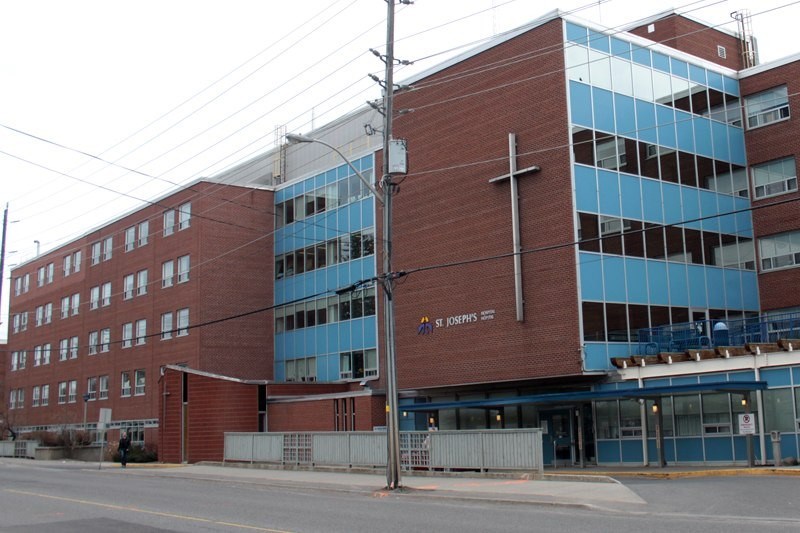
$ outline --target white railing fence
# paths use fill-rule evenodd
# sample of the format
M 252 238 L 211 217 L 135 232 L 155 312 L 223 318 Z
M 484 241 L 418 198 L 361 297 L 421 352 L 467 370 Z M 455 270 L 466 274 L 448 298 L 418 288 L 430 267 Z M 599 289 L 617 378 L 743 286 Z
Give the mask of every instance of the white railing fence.
M 8 457 L 31 458 L 35 458 L 35 451 L 38 445 L 39 444 L 35 441 L 16 440 L 18 441 L 0 441 L 0 457 Z

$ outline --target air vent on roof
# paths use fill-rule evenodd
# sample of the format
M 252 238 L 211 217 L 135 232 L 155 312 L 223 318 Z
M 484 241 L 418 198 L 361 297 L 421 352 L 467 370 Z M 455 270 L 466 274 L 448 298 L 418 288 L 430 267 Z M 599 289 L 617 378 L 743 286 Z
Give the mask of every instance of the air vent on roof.
M 653 33 L 655 30 L 655 24 L 649 24 L 647 28 L 648 33 Z
M 723 59 L 726 59 L 726 49 L 724 46 L 718 45 L 717 48 L 717 52 L 719 57 Z

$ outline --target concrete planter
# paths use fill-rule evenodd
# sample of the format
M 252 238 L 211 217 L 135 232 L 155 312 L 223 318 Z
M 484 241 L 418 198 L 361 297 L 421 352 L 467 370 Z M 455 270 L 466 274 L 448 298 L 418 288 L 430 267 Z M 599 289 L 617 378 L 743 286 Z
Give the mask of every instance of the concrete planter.
M 100 460 L 100 445 L 90 445 L 86 446 L 76 447 L 71 449 L 67 447 L 37 447 L 34 458 L 37 460 L 51 460 L 70 459 L 89 462 L 96 462 Z

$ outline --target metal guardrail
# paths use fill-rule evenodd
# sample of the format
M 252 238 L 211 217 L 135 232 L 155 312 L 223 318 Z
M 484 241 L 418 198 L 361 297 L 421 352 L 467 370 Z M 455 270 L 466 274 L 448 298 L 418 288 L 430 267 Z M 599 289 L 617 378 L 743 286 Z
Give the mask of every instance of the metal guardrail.
M 542 433 L 540 429 L 512 430 L 440 431 L 432 432 L 400 432 L 401 467 L 405 469 L 444 470 L 464 469 L 484 471 L 491 470 L 522 470 L 543 473 Z M 370 467 L 384 467 L 386 463 L 386 434 L 382 432 L 318 432 L 314 433 L 226 433 L 224 441 L 224 461 L 257 462 L 318 466 Z
M 34 458 L 36 449 L 38 445 L 38 441 L 15 440 L 17 441 L 0 441 L 0 457 Z

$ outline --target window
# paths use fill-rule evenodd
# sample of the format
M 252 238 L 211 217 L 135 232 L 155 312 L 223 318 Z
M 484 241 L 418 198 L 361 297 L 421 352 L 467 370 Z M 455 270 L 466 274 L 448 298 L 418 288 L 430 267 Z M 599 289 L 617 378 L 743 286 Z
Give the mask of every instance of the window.
M 40 386 L 34 386 L 32 390 L 32 407 L 35 407 L 39 406 L 40 402 Z
M 11 364 L 11 370 L 14 371 L 18 370 L 19 353 L 15 351 L 13 353 L 12 351 Z
M 789 118 L 790 115 L 787 86 L 781 86 L 759 93 L 745 97 L 745 108 L 748 128 L 752 129 L 785 119 Z
M 68 403 L 76 403 L 77 399 L 77 380 L 70 380 L 68 384 Z
M 88 351 L 89 355 L 93 355 L 97 353 L 98 348 L 99 336 L 99 331 L 90 331 L 88 337 Z
M 136 345 L 142 345 L 146 343 L 146 337 L 147 323 L 146 319 L 140 319 L 136 321 Z
M 612 138 L 602 140 L 598 140 L 596 146 L 596 166 L 603 168 L 616 169 L 622 166 L 626 165 L 627 160 L 625 150 L 624 140 L 621 138 Z
M 42 364 L 47 366 L 50 362 L 51 348 L 51 344 L 49 343 L 45 343 L 42 348 Z
M 175 219 L 175 213 L 172 209 L 163 213 L 163 236 L 168 236 L 174 233 Z
M 21 294 L 22 284 L 22 279 L 21 277 L 17 277 L 16 279 L 15 277 L 15 296 L 19 296 Z
M 794 157 L 788 157 L 783 159 L 752 166 L 752 176 L 754 189 L 756 198 L 762 198 L 797 190 L 797 175 Z
M 43 266 L 38 269 L 37 274 L 37 286 L 40 287 L 44 285 L 45 281 L 45 276 L 46 272 L 45 270 L 46 266 Z
M 23 281 L 22 292 L 25 293 L 29 292 L 30 284 L 30 274 L 28 273 L 23 276 Z
M 42 357 L 42 351 L 41 353 L 42 347 L 38 345 L 34 347 L 34 367 L 40 366 L 41 365 Z
M 365 377 L 377 375 L 377 353 L 375 349 L 369 349 L 369 350 L 340 353 L 340 379 L 360 379 Z
M 19 352 L 19 360 L 18 367 L 20 370 L 25 369 L 27 360 L 27 351 L 23 350 Z
M 170 287 L 173 285 L 174 265 L 174 261 L 170 260 L 162 263 L 162 288 Z
M 122 327 L 122 348 L 128 348 L 132 346 L 133 327 L 133 323 L 125 323 Z
M 92 401 L 97 399 L 97 377 L 89 377 L 87 380 L 87 391 L 88 401 Z
M 42 385 L 41 388 L 41 406 L 48 406 L 49 404 L 49 385 Z
M 123 298 L 126 300 L 133 298 L 134 282 L 134 274 L 130 274 L 123 277 L 123 288 L 124 294 Z
M 138 246 L 140 247 L 145 245 L 148 243 L 149 231 L 149 221 L 145 220 L 145 221 L 139 223 L 138 228 Z
M 121 397 L 131 397 L 131 390 L 130 373 L 126 371 L 121 373 Z
M 100 350 L 102 352 L 108 352 L 110 343 L 110 328 L 106 328 L 100 331 L 100 341 L 101 345 Z
M 103 261 L 107 261 L 111 259 L 113 255 L 113 235 L 104 239 L 103 244 Z
M 100 297 L 100 286 L 95 286 L 90 289 L 90 310 L 98 309 L 99 305 Z
M 104 375 L 99 377 L 99 399 L 108 399 L 108 375 Z
M 12 410 L 16 408 L 16 391 L 17 390 L 14 389 L 10 390 L 9 403 L 9 409 Z
M 71 300 L 71 313 L 73 316 L 79 314 L 80 300 L 80 293 L 76 293 L 72 295 Z
M 59 382 L 58 387 L 58 404 L 65 404 L 67 397 L 67 382 Z
M 91 265 L 95 265 L 100 263 L 101 257 L 101 242 L 96 242 L 91 245 Z
M 148 277 L 148 272 L 146 269 L 137 272 L 137 295 L 144 295 L 147 293 Z
M 109 306 L 111 298 L 112 288 L 111 282 L 107 282 L 102 285 L 102 306 Z
M 762 271 L 772 270 L 800 265 L 800 231 L 795 231 L 762 238 L 759 241 L 759 248 L 761 263 Z
M 70 354 L 70 358 L 73 359 L 78 358 L 79 339 L 76 335 L 70 338 L 69 346 Z
M 125 252 L 129 252 L 135 249 L 136 235 L 136 227 L 132 226 L 125 230 Z
M 190 262 L 190 255 L 186 255 L 178 258 L 178 283 L 188 282 L 189 278 Z
M 47 266 L 47 282 L 48 284 L 53 282 L 54 276 L 54 263 L 49 263 Z
M 135 388 L 134 395 L 145 395 L 145 369 L 140 369 L 135 371 Z
M 161 339 L 168 339 L 172 338 L 173 320 L 173 312 L 168 312 L 161 315 Z
M 190 227 L 191 211 L 191 203 L 185 203 L 179 207 L 179 230 L 183 230 Z
M 64 338 L 59 341 L 59 361 L 66 361 L 68 356 L 69 348 L 69 339 Z
M 177 336 L 183 336 L 188 335 L 189 321 L 189 308 L 185 308 L 177 311 Z
M 25 398 L 24 389 L 20 388 L 21 389 L 17 389 L 17 408 L 24 408 L 24 400 Z
M 21 317 L 20 314 L 15 314 L 13 317 L 13 332 L 15 333 L 19 332 L 20 325 L 20 321 Z
M 63 273 L 65 277 L 70 275 L 72 268 L 72 255 L 68 255 L 63 258 Z
M 44 320 L 45 324 L 48 324 L 52 322 L 52 318 L 53 306 L 52 302 L 50 302 L 45 305 Z
M 35 326 L 38 327 L 42 325 L 43 324 L 44 314 L 44 307 L 42 306 L 37 306 L 35 309 Z
M 24 312 L 20 314 L 21 319 L 20 322 L 20 330 L 23 331 L 27 330 L 28 318 L 28 312 Z
M 82 252 L 79 250 L 73 253 L 73 272 L 79 272 L 81 268 L 82 256 Z
M 66 319 L 69 315 L 70 303 L 70 297 L 67 296 L 62 298 L 61 307 L 61 317 L 62 319 Z

